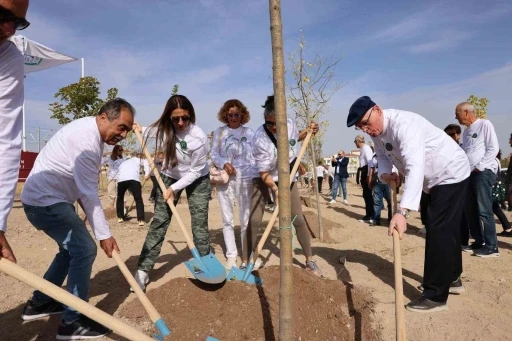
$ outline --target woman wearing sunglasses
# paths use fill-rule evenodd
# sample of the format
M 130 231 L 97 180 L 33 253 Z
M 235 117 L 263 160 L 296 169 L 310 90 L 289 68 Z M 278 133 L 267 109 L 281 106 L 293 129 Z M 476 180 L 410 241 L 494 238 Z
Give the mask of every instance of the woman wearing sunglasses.
M 244 104 L 235 98 L 225 102 L 218 113 L 219 121 L 226 124 L 217 129 L 213 136 L 211 155 L 212 161 L 217 168 L 222 169 L 230 176 L 226 184 L 217 183 L 218 196 L 222 215 L 224 240 L 226 245 L 226 268 L 236 267 L 238 254 L 234 232 L 234 203 L 236 197 L 239 213 L 241 240 L 243 240 L 247 229 L 252 191 L 252 178 L 259 176 L 255 168 L 251 145 L 254 133 L 252 129 L 242 126 L 250 121 L 250 114 Z
M 170 209 L 166 203 L 167 199 L 172 199 L 176 205 L 183 191 L 186 190 L 191 218 L 191 223 L 194 243 L 201 256 L 209 255 L 210 251 L 210 242 L 208 226 L 208 212 L 211 189 L 207 159 L 207 137 L 201 128 L 196 125 L 196 115 L 192 104 L 184 95 L 173 95 L 167 102 L 161 117 L 147 129 L 149 132 L 148 137 L 156 136 L 156 150 L 163 149 L 164 157 L 161 175 L 167 190 L 162 193 L 161 188 L 157 189 L 155 204 L 154 216 L 149 228 L 138 262 L 138 270 L 135 277 L 139 285 L 143 290 L 149 281 L 148 272 L 153 268 L 160 253 L 164 238 L 171 220 L 172 214 Z M 134 123 L 134 128 L 142 132 L 140 124 Z
M 259 173 L 259 177 L 253 179 L 253 192 L 251 200 L 250 218 L 243 249 L 243 261 L 247 262 L 251 250 L 255 249 L 258 232 L 263 216 L 265 204 L 269 196 L 268 188 L 278 196 L 277 189 L 278 176 L 276 139 L 277 131 L 274 104 L 274 96 L 269 96 L 264 105 L 264 115 L 265 123 L 255 131 L 253 141 L 253 155 L 257 169 Z M 310 235 L 303 216 L 298 188 L 296 183 L 297 179 L 294 173 L 294 181 L 291 188 L 291 215 L 296 232 L 298 240 L 306 257 L 306 269 L 318 276 L 322 276 L 322 272 L 312 258 Z M 294 163 L 300 149 L 298 143 L 306 137 L 307 133 L 306 129 L 299 131 L 293 119 L 287 118 L 288 135 L 289 163 Z M 310 126 L 314 133 L 318 132 L 318 125 L 312 122 Z

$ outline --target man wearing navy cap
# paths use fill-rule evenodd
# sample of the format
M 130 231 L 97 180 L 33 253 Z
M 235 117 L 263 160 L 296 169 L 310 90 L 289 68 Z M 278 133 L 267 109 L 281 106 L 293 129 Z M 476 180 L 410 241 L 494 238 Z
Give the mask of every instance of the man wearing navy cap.
M 400 177 L 392 172 L 393 164 L 406 179 L 398 211 L 394 215 L 389 225 L 388 235 L 392 236 L 393 230 L 397 230 L 402 238 L 407 228 L 407 219 L 411 210 L 418 211 L 422 190 L 431 195 L 431 203 L 426 226 L 427 227 L 422 297 L 407 304 L 406 309 L 416 312 L 434 312 L 447 310 L 448 293 L 460 293 L 465 291 L 459 276 L 462 272 L 462 261 L 460 239 L 460 221 L 469 180 L 470 170 L 469 162 L 465 153 L 448 135 L 421 116 L 415 113 L 393 109 L 383 110 L 366 95 L 355 101 L 350 109 L 347 121 L 347 127 L 355 126 L 372 137 L 379 166 L 379 178 L 386 183 L 394 181 L 399 185 Z

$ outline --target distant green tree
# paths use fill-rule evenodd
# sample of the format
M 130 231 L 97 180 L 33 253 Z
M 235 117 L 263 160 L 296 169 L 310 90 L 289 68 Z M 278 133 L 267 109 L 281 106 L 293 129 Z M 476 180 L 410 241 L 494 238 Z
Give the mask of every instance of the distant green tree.
M 176 83 L 173 87 L 171 94 L 172 95 L 177 95 L 179 90 L 179 85 L 177 84 Z
M 487 106 L 489 102 L 490 101 L 486 98 L 482 97 L 483 98 L 479 98 L 473 95 L 469 95 L 471 96 L 467 99 L 467 102 L 471 103 L 475 108 L 475 112 L 477 117 L 480 118 L 487 118 Z
M 50 118 L 57 119 L 60 124 L 66 124 L 77 119 L 89 116 L 95 116 L 103 104 L 109 100 L 117 97 L 118 91 L 115 87 L 107 90 L 107 98 L 104 100 L 99 98 L 100 92 L 99 87 L 100 83 L 95 77 L 83 77 L 76 83 L 71 84 L 60 89 L 54 96 L 60 100 L 51 104 L 49 109 L 53 113 Z

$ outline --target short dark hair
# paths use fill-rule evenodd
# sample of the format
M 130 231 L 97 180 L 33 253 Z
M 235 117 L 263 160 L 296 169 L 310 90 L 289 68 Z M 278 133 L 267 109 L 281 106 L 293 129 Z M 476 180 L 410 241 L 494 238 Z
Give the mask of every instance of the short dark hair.
M 275 112 L 274 95 L 270 96 L 267 96 L 267 98 L 264 105 L 261 106 L 264 108 L 264 117 L 275 116 Z
M 461 127 L 459 125 L 455 124 L 450 124 L 443 130 L 449 135 L 455 133 L 460 135 L 461 133 Z
M 123 108 L 129 110 L 134 117 L 135 113 L 135 109 L 129 102 L 122 98 L 115 98 L 110 100 L 103 104 L 98 113 L 97 116 L 99 116 L 104 113 L 106 114 L 109 121 L 112 121 L 120 116 L 121 111 Z

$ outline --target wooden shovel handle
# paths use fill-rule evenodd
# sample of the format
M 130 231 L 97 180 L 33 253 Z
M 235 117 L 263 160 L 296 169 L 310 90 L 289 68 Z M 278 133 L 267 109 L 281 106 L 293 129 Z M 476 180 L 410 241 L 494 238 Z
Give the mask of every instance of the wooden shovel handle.
M 395 309 L 396 317 L 395 315 L 396 327 L 396 341 L 406 341 L 406 336 L 405 321 L 404 310 L 403 287 L 402 267 L 400 245 L 400 240 L 398 231 L 394 230 L 393 233 L 394 265 L 395 293 Z M 398 208 L 396 188 L 396 183 L 391 180 L 390 185 L 392 193 L 393 214 L 395 214 Z
M 93 320 L 113 330 L 115 333 L 133 341 L 154 341 L 153 339 L 102 311 L 86 302 L 71 294 L 65 290 L 33 274 L 16 264 L 9 261 L 4 258 L 0 258 L 0 270 L 9 275 L 25 283 L 64 304 L 76 310 L 82 314 L 87 316 Z

